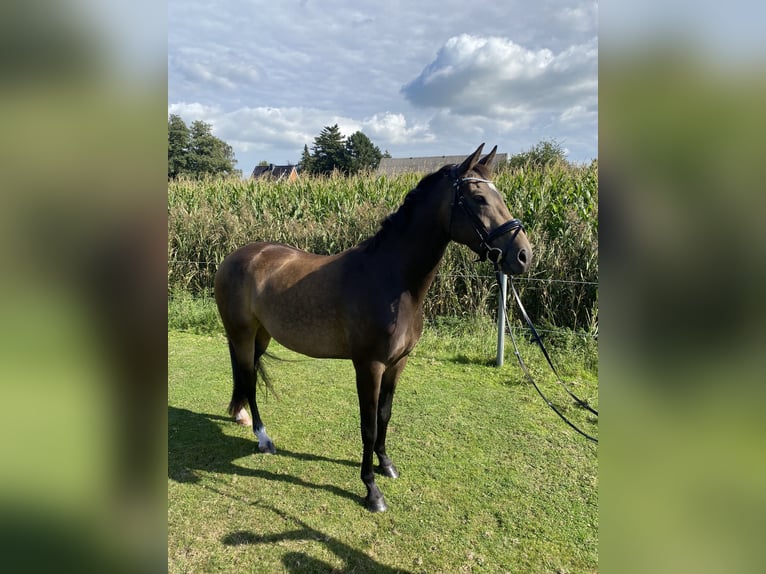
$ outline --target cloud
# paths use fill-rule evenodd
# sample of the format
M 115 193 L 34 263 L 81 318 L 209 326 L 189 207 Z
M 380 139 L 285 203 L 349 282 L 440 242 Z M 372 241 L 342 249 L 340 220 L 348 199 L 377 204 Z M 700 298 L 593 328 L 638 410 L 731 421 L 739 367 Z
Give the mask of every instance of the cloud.
M 197 102 L 180 102 L 168 105 L 168 113 L 178 115 L 188 123 L 199 120 L 210 124 L 214 134 L 228 142 L 237 150 L 268 150 L 278 147 L 291 147 L 299 151 L 306 144 L 311 146 L 315 138 L 325 126 L 337 124 L 341 133 L 347 137 L 357 131 L 363 131 L 378 147 L 406 143 L 434 141 L 435 137 L 430 131 L 427 123 L 409 123 L 403 114 L 386 112 L 359 120 L 345 116 L 335 115 L 324 110 L 302 107 L 281 108 L 267 107 L 242 107 L 228 112 L 215 105 L 207 105 Z
M 400 113 L 384 112 L 373 116 L 362 121 L 362 131 L 374 141 L 383 145 L 388 144 L 397 144 L 419 142 L 429 142 L 435 140 L 435 135 L 431 132 L 427 123 L 417 123 L 409 125 L 404 115 Z
M 221 50 L 213 51 L 187 48 L 171 55 L 168 60 L 168 71 L 175 81 L 189 86 L 193 86 L 198 90 L 208 86 L 214 89 L 222 88 L 229 91 L 242 90 L 257 83 L 260 78 L 260 73 L 255 65 L 233 54 L 231 50 Z
M 201 120 L 211 125 L 214 134 L 228 142 L 237 142 L 248 149 L 268 149 L 273 146 L 291 146 L 299 149 L 306 143 L 313 141 L 313 137 L 321 131 L 322 121 L 326 115 L 309 108 L 246 107 L 225 111 L 219 106 L 182 102 L 168 105 L 168 113 L 177 114 L 187 122 Z
M 598 114 L 595 102 L 592 106 L 577 105 L 570 107 L 561 112 L 559 119 L 562 124 L 566 124 L 572 127 L 574 127 L 596 123 Z
M 417 77 L 402 88 L 403 96 L 415 106 L 447 110 L 453 115 L 490 117 L 512 123 L 531 121 L 531 117 L 544 113 L 562 114 L 565 110 L 580 106 L 592 111 L 597 100 L 597 39 L 570 47 L 557 53 L 545 48 L 531 50 L 523 47 L 506 38 L 496 37 L 485 38 L 464 34 L 449 39 L 438 52 L 436 57 Z
M 567 29 L 579 32 L 589 32 L 597 29 L 598 19 L 598 1 L 593 1 L 587 2 L 574 6 L 569 6 L 562 8 L 556 12 L 555 18 L 561 22 Z
M 201 120 L 210 123 L 206 118 L 208 118 L 217 112 L 217 106 L 207 106 L 196 102 L 192 103 L 181 102 L 168 105 L 168 114 L 174 114 L 180 116 L 187 124 L 197 120 Z

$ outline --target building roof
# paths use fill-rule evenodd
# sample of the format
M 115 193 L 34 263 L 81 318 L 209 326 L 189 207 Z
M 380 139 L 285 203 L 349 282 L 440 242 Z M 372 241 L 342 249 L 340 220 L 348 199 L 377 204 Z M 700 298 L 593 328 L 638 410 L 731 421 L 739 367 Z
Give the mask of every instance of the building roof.
M 391 175 L 395 175 L 403 173 L 421 173 L 426 174 L 434 172 L 446 165 L 463 163 L 467 155 L 445 155 L 443 156 L 409 157 L 410 158 L 382 158 L 377 170 L 377 174 Z M 494 162 L 496 164 L 507 161 L 508 157 L 508 153 L 497 153 Z
M 269 176 L 275 179 L 279 180 L 285 177 L 289 179 L 293 176 L 293 171 L 297 176 L 297 166 L 293 165 L 284 165 L 280 166 L 278 165 L 271 164 L 264 166 L 259 165 L 255 167 L 251 175 L 253 179 L 261 177 L 265 177 Z

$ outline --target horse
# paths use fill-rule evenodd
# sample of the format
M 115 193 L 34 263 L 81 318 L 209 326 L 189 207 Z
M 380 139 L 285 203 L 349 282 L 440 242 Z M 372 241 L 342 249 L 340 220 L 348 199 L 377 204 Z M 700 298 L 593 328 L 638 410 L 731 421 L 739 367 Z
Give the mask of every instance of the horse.
M 388 507 L 374 477 L 373 454 L 378 455 L 378 473 L 394 479 L 400 474 L 386 452 L 386 437 L 396 385 L 423 330 L 423 303 L 450 240 L 467 246 L 482 259 L 489 259 L 507 274 L 523 274 L 532 262 L 532 250 L 521 221 L 513 218 L 493 182 L 489 179 L 497 145 L 481 160 L 483 143 L 459 165 L 447 165 L 423 178 L 406 196 L 401 206 L 384 220 L 376 234 L 356 246 L 334 255 L 312 254 L 284 244 L 258 241 L 237 249 L 225 257 L 215 275 L 215 299 L 226 332 L 233 375 L 233 390 L 228 412 L 238 423 L 251 426 L 261 453 L 277 452 L 259 414 L 256 398 L 256 378 L 262 370 L 261 360 L 272 338 L 289 349 L 314 358 L 350 359 L 355 369 L 363 450 L 360 476 L 367 490 L 363 505 L 372 512 L 384 512 Z

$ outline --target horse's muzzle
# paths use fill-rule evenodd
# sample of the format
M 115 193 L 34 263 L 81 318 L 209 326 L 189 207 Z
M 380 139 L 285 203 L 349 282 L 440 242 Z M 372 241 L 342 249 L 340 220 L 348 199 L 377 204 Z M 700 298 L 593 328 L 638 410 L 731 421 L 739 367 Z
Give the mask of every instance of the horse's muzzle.
M 532 257 L 531 251 L 526 248 L 521 248 L 517 250 L 511 250 L 500 262 L 500 267 L 502 268 L 503 272 L 509 275 L 519 275 L 525 273 L 531 265 Z

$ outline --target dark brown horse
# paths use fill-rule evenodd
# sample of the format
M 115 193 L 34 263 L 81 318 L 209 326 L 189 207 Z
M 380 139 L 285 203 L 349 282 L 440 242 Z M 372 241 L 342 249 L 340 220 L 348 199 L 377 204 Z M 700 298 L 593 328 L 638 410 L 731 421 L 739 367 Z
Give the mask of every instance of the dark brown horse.
M 256 380 L 261 358 L 272 337 L 288 348 L 311 357 L 351 359 L 355 368 L 363 448 L 361 478 L 367 488 L 366 507 L 373 511 L 384 511 L 388 507 L 374 479 L 373 452 L 379 457 L 379 473 L 395 479 L 399 474 L 386 452 L 386 437 L 395 387 L 409 355 L 421 336 L 423 325 L 422 304 L 450 240 L 466 245 L 483 258 L 488 257 L 510 275 L 525 272 L 531 261 L 531 248 L 521 223 L 511 216 L 501 196 L 489 178 L 496 147 L 480 161 L 483 144 L 460 165 L 449 165 L 423 178 L 406 197 L 402 206 L 385 220 L 377 234 L 353 248 L 332 256 L 314 255 L 279 243 L 252 243 L 226 256 L 215 277 L 215 297 L 228 339 L 235 385 L 228 411 L 242 424 L 252 424 L 244 405 L 249 404 L 253 428 L 261 452 L 275 453 L 275 448 L 264 427 L 256 402 Z

